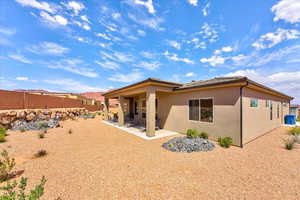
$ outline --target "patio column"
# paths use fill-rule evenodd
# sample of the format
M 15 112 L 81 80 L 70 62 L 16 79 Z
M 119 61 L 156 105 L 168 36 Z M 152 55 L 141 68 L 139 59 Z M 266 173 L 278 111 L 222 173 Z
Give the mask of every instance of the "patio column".
M 109 98 L 105 97 L 104 102 L 104 119 L 107 120 L 109 119 L 108 114 L 109 116 Z
M 151 87 L 150 86 L 147 90 L 146 99 L 146 135 L 150 137 L 155 136 L 155 121 L 156 121 L 155 117 L 156 111 L 155 102 L 156 96 L 156 92 L 155 88 Z
M 125 100 L 123 96 L 119 96 L 119 100 L 118 115 L 118 120 L 119 126 L 123 126 L 124 124 L 124 102 Z

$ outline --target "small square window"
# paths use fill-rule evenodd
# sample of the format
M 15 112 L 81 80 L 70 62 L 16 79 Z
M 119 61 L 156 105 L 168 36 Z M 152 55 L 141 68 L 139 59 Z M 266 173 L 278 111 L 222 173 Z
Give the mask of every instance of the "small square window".
M 250 102 L 250 107 L 258 107 L 258 99 L 251 99 Z

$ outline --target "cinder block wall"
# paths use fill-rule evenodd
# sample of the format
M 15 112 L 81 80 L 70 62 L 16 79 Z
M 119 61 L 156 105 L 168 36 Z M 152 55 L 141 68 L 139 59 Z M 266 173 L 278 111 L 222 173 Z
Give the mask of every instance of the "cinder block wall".
M 23 109 L 39 109 L 62 108 L 85 108 L 90 111 L 94 111 L 101 110 L 101 106 L 99 105 L 83 105 L 83 103 L 81 100 L 50 96 L 48 95 L 42 95 L 30 94 L 22 92 L 16 92 L 12 91 L 0 90 L 0 110 Z

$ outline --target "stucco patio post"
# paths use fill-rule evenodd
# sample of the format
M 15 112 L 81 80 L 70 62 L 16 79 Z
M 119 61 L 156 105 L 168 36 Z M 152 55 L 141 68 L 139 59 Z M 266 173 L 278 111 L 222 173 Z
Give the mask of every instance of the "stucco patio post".
M 156 92 L 155 88 L 151 87 L 150 86 L 147 90 L 146 99 L 146 135 L 150 137 L 155 136 L 155 118 L 156 108 L 155 106 Z
M 119 96 L 119 100 L 118 115 L 118 122 L 119 126 L 123 126 L 124 124 L 124 98 L 123 96 Z
M 104 119 L 107 120 L 109 119 L 108 115 L 109 111 L 109 98 L 106 98 L 105 96 L 104 103 Z

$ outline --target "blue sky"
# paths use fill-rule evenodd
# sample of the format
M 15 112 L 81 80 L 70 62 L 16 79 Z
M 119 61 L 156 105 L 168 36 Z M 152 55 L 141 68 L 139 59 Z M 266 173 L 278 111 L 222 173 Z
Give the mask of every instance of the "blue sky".
M 222 76 L 245 75 L 252 79 L 288 94 L 296 97 L 296 102 L 300 103 L 300 0 L 228 0 L 224 1 L 208 0 L 111 0 L 67 1 L 24 0 L 2 0 L 0 4 L 1 8 L 0 19 L 0 89 L 44 89 L 52 91 L 67 91 L 71 92 L 100 91 L 123 86 L 150 77 L 154 77 L 172 81 L 185 82 Z

